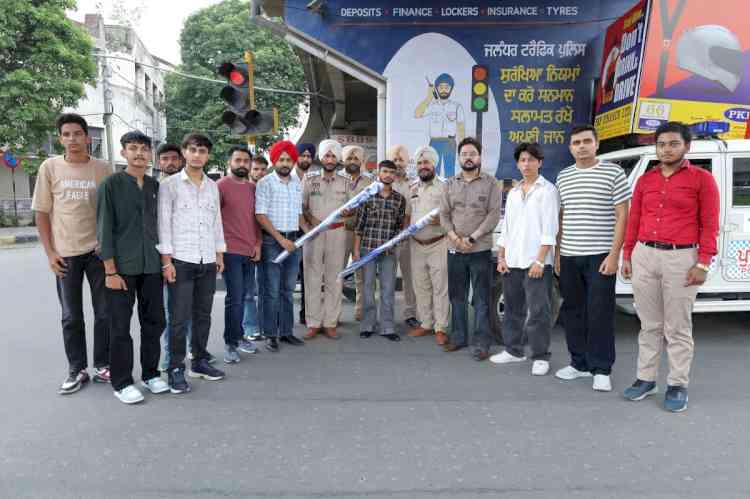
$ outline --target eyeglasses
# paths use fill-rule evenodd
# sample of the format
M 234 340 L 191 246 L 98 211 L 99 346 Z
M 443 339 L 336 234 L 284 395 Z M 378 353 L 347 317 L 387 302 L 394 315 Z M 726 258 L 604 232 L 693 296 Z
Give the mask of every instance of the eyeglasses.
M 480 155 L 476 152 L 464 152 L 460 153 L 460 155 L 461 158 L 472 158 L 477 157 Z

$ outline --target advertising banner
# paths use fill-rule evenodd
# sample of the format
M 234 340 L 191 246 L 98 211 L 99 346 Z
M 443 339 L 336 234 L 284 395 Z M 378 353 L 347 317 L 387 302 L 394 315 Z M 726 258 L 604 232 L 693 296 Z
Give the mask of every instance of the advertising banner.
M 559 170 L 572 162 L 568 149 L 568 133 L 573 124 L 591 122 L 593 102 L 592 82 L 599 74 L 601 36 L 608 25 L 632 8 L 636 0 L 523 0 L 512 3 L 482 0 L 420 2 L 396 0 L 367 1 L 359 0 L 328 0 L 318 12 L 306 8 L 307 1 L 289 0 L 285 2 L 285 21 L 291 26 L 359 63 L 383 75 L 387 83 L 386 127 L 388 145 L 405 144 L 412 152 L 419 146 L 431 144 L 440 154 L 438 174 L 449 177 L 460 171 L 456 146 L 466 136 L 479 137 L 483 145 L 482 170 L 499 178 L 520 178 L 513 156 L 513 149 L 520 142 L 540 142 L 546 154 L 542 174 L 553 181 Z
M 646 70 L 642 76 L 635 122 L 635 133 L 651 133 L 662 123 L 671 120 L 693 123 L 700 121 L 723 121 L 730 125 L 729 132 L 721 136 L 726 139 L 744 138 L 747 131 L 747 123 L 750 118 L 750 18 L 747 14 L 748 0 L 653 0 L 644 57 Z
M 595 126 L 601 140 L 628 134 L 632 131 L 633 112 L 638 94 L 639 80 L 642 69 L 642 58 L 648 18 L 647 0 L 641 0 L 623 16 L 609 26 L 606 33 L 599 82 L 596 89 L 595 118 Z

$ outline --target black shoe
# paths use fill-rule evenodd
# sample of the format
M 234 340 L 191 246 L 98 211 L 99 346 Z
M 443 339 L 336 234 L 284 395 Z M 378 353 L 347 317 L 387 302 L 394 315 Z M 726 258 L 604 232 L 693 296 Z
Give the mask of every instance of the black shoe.
M 211 366 L 206 359 L 201 359 L 200 361 L 194 362 L 191 369 L 187 375 L 194 378 L 201 378 L 207 380 L 214 381 L 223 379 L 225 376 L 224 372 Z
M 272 337 L 267 339 L 266 345 L 266 349 L 271 352 L 275 353 L 279 351 L 279 348 L 278 339 L 274 337 Z
M 405 320 L 406 325 L 411 329 L 414 329 L 421 326 L 421 324 L 417 319 L 413 317 L 410 317 Z
M 64 395 L 74 393 L 80 390 L 90 379 L 87 371 L 84 369 L 78 372 L 69 373 L 69 375 L 62 383 L 58 393 Z
M 388 339 L 389 340 L 394 342 L 398 342 L 401 341 L 401 337 L 397 334 L 393 333 L 389 334 L 386 334 L 382 335 L 383 337 Z
M 374 332 L 370 331 L 363 331 L 361 332 L 360 333 L 360 338 L 368 338 L 372 336 Z
M 170 392 L 174 394 L 186 393 L 190 391 L 190 387 L 185 378 L 184 372 L 184 368 L 176 368 L 169 371 L 168 374 L 168 381 L 170 388 Z
M 265 341 L 266 337 L 261 333 L 256 333 L 248 337 L 250 341 L 259 342 Z
M 292 335 L 289 336 L 284 336 L 280 337 L 280 341 L 291 345 L 298 346 L 304 345 L 304 341 L 301 340 Z

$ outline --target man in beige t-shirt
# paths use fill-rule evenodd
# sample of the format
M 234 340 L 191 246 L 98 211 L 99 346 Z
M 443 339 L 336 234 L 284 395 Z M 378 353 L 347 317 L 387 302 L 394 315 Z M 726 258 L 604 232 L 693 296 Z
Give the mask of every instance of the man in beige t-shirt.
M 94 312 L 94 381 L 108 383 L 110 379 L 109 368 L 109 326 L 104 288 L 105 274 L 103 264 L 97 253 L 96 222 L 96 190 L 101 181 L 111 173 L 111 168 L 104 162 L 89 157 L 88 150 L 89 139 L 87 122 L 81 116 L 74 114 L 62 114 L 57 121 L 59 140 L 65 149 L 65 154 L 44 160 L 39 170 L 32 202 L 38 233 L 48 258 L 50 268 L 56 277 L 57 291 L 62 311 L 63 341 L 69 365 L 69 372 L 59 391 L 60 395 L 77 392 L 89 379 L 82 295 L 84 274 L 89 282 Z

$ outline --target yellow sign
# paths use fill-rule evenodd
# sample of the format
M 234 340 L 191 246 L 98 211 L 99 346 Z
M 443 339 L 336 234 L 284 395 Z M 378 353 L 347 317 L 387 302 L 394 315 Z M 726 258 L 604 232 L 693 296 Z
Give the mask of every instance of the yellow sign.
M 628 104 L 596 116 L 594 124 L 600 140 L 605 140 L 609 138 L 625 135 L 631 133 L 631 119 L 633 104 Z
M 641 134 L 653 133 L 658 126 L 669 121 L 677 121 L 689 124 L 706 121 L 718 121 L 728 123 L 730 127 L 729 131 L 720 136 L 725 139 L 744 139 L 750 114 L 750 106 L 745 106 L 729 103 L 717 103 L 663 99 L 641 98 L 638 102 L 638 106 L 634 123 L 634 132 Z

